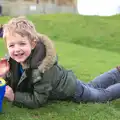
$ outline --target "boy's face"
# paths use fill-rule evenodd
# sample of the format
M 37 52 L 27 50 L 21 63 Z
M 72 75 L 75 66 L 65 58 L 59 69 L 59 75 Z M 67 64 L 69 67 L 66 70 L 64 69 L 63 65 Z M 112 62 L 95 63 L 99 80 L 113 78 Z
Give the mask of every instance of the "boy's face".
M 21 64 L 25 62 L 26 59 L 30 56 L 31 52 L 31 50 L 35 47 L 35 43 L 34 43 L 29 40 L 28 41 L 28 37 L 23 37 L 18 34 L 16 34 L 12 36 L 9 35 L 6 40 L 7 47 L 10 57 L 19 63 L 21 63 Z

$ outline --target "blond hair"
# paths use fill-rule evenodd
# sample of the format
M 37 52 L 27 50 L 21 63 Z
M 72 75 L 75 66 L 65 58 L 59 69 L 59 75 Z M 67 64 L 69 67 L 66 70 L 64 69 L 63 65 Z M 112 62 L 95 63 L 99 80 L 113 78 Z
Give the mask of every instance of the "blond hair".
M 3 29 L 3 38 L 6 39 L 7 39 L 7 36 L 12 35 L 14 35 L 16 33 L 22 36 L 23 37 L 27 36 L 29 38 L 27 39 L 33 40 L 37 40 L 38 39 L 37 34 L 37 32 L 35 28 L 34 24 L 25 17 L 21 16 L 22 17 L 13 18 L 9 21 L 8 22 L 7 24 L 4 24 Z

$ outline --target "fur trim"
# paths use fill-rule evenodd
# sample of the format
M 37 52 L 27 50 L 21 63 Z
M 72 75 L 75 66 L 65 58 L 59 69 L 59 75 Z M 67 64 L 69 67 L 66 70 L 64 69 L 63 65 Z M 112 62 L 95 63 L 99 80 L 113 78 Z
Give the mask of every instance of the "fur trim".
M 44 72 L 52 67 L 56 61 L 56 51 L 53 43 L 47 36 L 42 34 L 38 34 L 38 40 L 39 40 L 45 45 L 46 51 L 46 56 L 43 60 L 42 62 L 38 67 L 38 68 L 40 71 L 40 72 L 44 73 Z

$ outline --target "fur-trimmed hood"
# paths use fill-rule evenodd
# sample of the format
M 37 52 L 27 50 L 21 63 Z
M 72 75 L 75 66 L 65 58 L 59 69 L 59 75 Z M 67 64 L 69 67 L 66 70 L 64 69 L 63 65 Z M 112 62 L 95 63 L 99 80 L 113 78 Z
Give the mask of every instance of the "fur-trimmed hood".
M 57 61 L 56 60 L 56 51 L 54 46 L 53 41 L 50 40 L 47 36 L 42 34 L 38 34 L 38 39 L 36 47 L 34 49 L 29 57 L 26 61 L 23 67 L 23 69 L 32 68 L 37 68 L 39 69 L 41 73 L 43 73 L 47 70 L 51 68 Z M 7 56 L 8 58 L 6 59 L 10 60 L 8 56 Z
M 56 51 L 53 43 L 47 36 L 42 34 L 38 34 L 38 38 L 41 43 L 45 46 L 45 56 L 42 61 L 39 62 L 41 62 L 39 66 L 38 65 L 38 69 L 40 70 L 40 72 L 44 73 L 45 71 L 49 69 L 55 64 L 56 60 Z M 40 51 L 40 48 L 39 49 Z M 34 58 L 33 59 L 34 61 Z

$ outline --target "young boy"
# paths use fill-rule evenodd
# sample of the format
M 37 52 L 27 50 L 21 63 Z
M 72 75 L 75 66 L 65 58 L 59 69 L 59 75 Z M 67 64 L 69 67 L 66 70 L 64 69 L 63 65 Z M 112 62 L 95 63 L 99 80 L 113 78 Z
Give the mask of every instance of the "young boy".
M 62 67 L 58 63 L 54 46 L 51 40 L 47 36 L 40 34 L 38 34 L 33 24 L 25 18 L 20 17 L 11 19 L 8 23 L 4 25 L 4 32 L 3 37 L 5 40 L 9 55 L 8 61 L 10 65 L 10 70 L 6 74 L 4 78 L 7 82 L 6 93 L 5 91 L 5 96 L 8 100 L 13 102 L 14 105 L 21 107 L 33 108 L 37 108 L 47 103 L 48 100 L 71 100 L 77 102 L 105 102 L 120 98 L 120 76 L 119 67 L 109 71 L 97 77 L 92 81 L 88 83 L 84 83 L 76 78 L 73 72 Z

